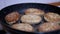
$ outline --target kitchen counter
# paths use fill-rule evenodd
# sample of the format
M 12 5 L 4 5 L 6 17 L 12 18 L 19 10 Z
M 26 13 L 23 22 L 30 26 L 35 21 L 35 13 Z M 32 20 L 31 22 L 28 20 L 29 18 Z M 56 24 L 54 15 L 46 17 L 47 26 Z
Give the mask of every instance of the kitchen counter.
M 50 5 L 59 6 L 60 6 L 60 2 L 53 2 L 55 3 L 50 3 Z
M 0 3 L 0 10 L 5 7 L 8 6 L 15 4 L 22 3 L 43 3 L 47 4 L 55 2 L 60 2 L 60 0 L 1 0 Z

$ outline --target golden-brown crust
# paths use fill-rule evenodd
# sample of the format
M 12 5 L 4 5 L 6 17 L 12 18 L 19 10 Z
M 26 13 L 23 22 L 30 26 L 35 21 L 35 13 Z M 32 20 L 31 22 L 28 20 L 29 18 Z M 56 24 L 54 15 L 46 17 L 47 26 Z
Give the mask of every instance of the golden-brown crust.
M 48 32 L 58 30 L 60 29 L 60 25 L 59 24 L 51 23 L 47 23 L 49 22 L 41 24 L 38 28 L 39 32 Z
M 55 13 L 49 12 L 48 13 L 44 15 L 44 19 L 47 21 L 52 22 L 60 22 L 60 15 Z
M 18 23 L 20 24 L 15 24 L 11 26 L 14 30 L 15 29 L 28 32 L 34 32 L 34 28 L 29 24 L 23 23 Z
M 10 23 L 14 23 L 15 22 L 19 19 L 20 15 L 18 12 L 12 12 L 13 13 L 9 13 L 7 16 L 6 14 L 5 20 Z
M 44 13 L 44 11 L 39 9 L 33 8 L 29 8 L 25 10 L 25 14 L 30 14 L 39 15 L 43 15 Z

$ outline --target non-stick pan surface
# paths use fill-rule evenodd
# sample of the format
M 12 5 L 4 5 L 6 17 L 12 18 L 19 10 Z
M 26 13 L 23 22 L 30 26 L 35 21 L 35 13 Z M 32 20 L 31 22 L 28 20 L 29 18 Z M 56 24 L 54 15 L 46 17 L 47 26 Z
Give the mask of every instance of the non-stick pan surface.
M 2 22 L 1 23 L 6 30 L 14 34 L 60 34 L 60 30 L 49 32 L 28 32 L 15 30 L 9 27 L 10 26 L 6 23 L 5 18 L 6 15 L 14 11 L 18 11 L 20 14 L 24 14 L 24 10 L 28 8 L 37 8 L 45 11 L 46 12 L 52 12 L 60 14 L 60 8 L 58 8 L 58 7 L 46 4 L 36 3 L 23 3 L 21 4 L 17 4 L 13 5 L 3 8 L 0 12 L 0 19 Z

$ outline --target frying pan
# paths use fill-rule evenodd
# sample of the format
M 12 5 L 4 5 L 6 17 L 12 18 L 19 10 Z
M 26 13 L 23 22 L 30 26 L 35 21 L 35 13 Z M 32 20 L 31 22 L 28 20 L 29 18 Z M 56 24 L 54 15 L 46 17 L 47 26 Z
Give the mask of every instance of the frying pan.
M 20 3 L 22 4 L 17 4 L 6 7 L 1 10 L 0 11 L 0 16 L 1 24 L 3 25 L 4 29 L 11 33 L 12 34 L 60 34 L 60 30 L 53 31 L 49 32 L 28 32 L 17 30 L 11 28 L 9 24 L 6 23 L 5 18 L 6 15 L 14 11 L 18 11 L 20 14 L 24 14 L 24 9 L 31 8 L 37 8 L 45 11 L 46 12 L 52 12 L 60 14 L 60 8 L 58 8 L 58 7 L 46 4 L 38 3 Z

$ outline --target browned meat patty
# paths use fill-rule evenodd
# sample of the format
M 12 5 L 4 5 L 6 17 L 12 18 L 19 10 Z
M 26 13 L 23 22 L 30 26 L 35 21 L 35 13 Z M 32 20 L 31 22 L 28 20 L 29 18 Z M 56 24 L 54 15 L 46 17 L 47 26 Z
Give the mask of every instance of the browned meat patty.
M 43 15 L 44 13 L 44 11 L 39 9 L 33 8 L 29 8 L 25 10 L 25 14 L 29 14 L 38 15 Z
M 8 24 L 13 24 L 14 23 L 19 19 L 20 15 L 18 12 L 11 12 L 13 13 L 8 13 L 10 14 L 6 15 L 5 19 Z
M 34 32 L 34 28 L 29 24 L 23 23 L 18 23 L 20 24 L 15 24 L 11 26 L 14 30 L 15 29 L 28 32 Z
M 55 13 L 49 12 L 45 14 L 44 17 L 46 21 L 51 22 L 57 22 L 55 23 L 60 22 L 60 15 Z
M 34 24 L 40 23 L 39 22 L 43 19 L 39 16 L 35 15 L 24 15 L 21 17 L 21 21 L 25 23 Z
M 44 23 L 40 25 L 39 24 L 38 31 L 41 32 L 48 32 L 56 30 L 59 30 L 60 29 L 60 25 L 59 24 L 51 23 Z

